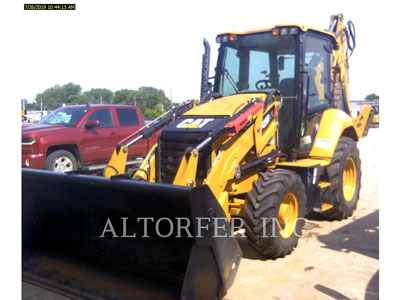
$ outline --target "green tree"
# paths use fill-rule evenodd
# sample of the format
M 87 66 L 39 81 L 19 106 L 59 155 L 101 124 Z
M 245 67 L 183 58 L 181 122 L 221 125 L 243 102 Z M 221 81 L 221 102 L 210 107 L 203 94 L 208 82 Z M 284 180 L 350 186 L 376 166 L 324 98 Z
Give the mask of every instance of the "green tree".
M 162 111 L 166 111 L 170 109 L 172 105 L 171 100 L 166 97 L 164 92 L 163 90 L 159 90 L 155 88 L 151 87 L 141 87 L 140 89 L 139 87 L 139 92 L 143 92 L 147 95 L 146 96 L 145 100 L 146 108 L 155 108 L 157 104 L 161 104 L 162 106 Z
M 30 103 L 27 103 L 26 106 L 26 110 L 29 111 L 39 111 L 40 109 L 40 103 L 34 102 Z
M 153 87 L 140 87 L 138 90 L 124 89 L 114 92 L 104 88 L 96 88 L 82 93 L 82 89 L 79 85 L 71 83 L 64 85 L 57 85 L 37 94 L 36 101 L 27 106 L 28 110 L 40 110 L 40 103 L 42 102 L 44 110 L 52 110 L 58 108 L 64 104 L 68 105 L 81 104 L 97 104 L 101 103 L 108 104 L 120 104 L 135 105 L 139 107 L 145 118 L 153 119 L 159 116 L 163 113 L 171 108 L 172 104 L 170 100 L 165 95 L 163 90 L 160 90 Z
M 156 104 L 154 108 L 153 109 L 147 108 L 143 111 L 142 112 L 145 118 L 150 119 L 154 119 L 161 115 L 161 114 L 166 111 L 163 108 L 162 104 Z
M 365 97 L 365 100 L 370 100 L 368 101 L 377 100 L 379 101 L 379 96 L 374 93 L 373 93 L 371 94 L 370 94 Z
M 82 95 L 85 100 L 87 100 L 87 103 L 94 104 L 110 104 L 112 100 L 113 94 L 113 92 L 107 89 L 103 88 L 95 88 L 85 92 Z
M 135 104 L 137 91 L 127 89 L 123 89 L 115 92 L 113 97 L 112 98 L 112 103 L 117 104 L 126 104 L 133 105 Z
M 152 87 L 142 87 L 137 90 L 130 90 L 126 89 L 120 90 L 115 92 L 112 99 L 112 103 L 119 104 L 124 104 L 135 105 L 139 107 L 143 114 L 145 118 L 152 119 L 156 118 L 171 107 L 171 102 L 165 95 L 163 91 Z
M 37 94 L 36 99 L 36 103 L 40 104 L 41 103 L 46 110 L 52 110 L 65 104 L 67 105 L 74 104 L 80 99 L 82 88 L 78 85 L 71 83 L 69 83 L 62 86 L 58 85 L 55 86 L 46 90 L 42 93 Z

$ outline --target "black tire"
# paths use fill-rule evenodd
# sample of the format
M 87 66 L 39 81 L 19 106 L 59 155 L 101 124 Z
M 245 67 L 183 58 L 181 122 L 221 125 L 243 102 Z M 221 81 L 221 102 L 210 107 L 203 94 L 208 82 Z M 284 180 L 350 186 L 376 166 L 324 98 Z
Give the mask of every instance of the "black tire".
M 341 137 L 336 148 L 330 164 L 327 168 L 327 174 L 332 186 L 323 193 L 323 202 L 332 203 L 333 207 L 326 211 L 322 212 L 322 215 L 326 218 L 333 220 L 340 220 L 345 219 L 352 215 L 357 206 L 361 184 L 361 161 L 359 157 L 359 151 L 354 140 L 348 137 Z M 350 159 L 354 162 L 355 172 L 356 170 L 354 190 L 352 198 L 347 195 L 347 201 L 345 198 L 344 186 L 343 181 L 344 171 L 346 164 Z M 332 198 L 327 200 L 326 197 Z
M 75 156 L 70 152 L 66 150 L 56 150 L 48 155 L 46 159 L 45 168 L 47 170 L 64 173 L 65 172 L 76 170 L 78 165 Z
M 245 222 L 246 235 L 250 245 L 266 258 L 275 258 L 282 257 L 290 253 L 297 246 L 299 237 L 301 236 L 302 228 L 304 224 L 304 218 L 306 214 L 306 197 L 304 185 L 299 175 L 292 171 L 281 169 L 275 169 L 260 173 L 259 179 L 253 182 L 253 188 L 248 194 L 248 199 L 244 208 L 246 213 Z M 294 229 L 292 233 L 286 237 L 282 236 L 277 223 L 280 208 L 285 196 L 291 194 L 295 196 L 297 203 L 297 221 L 290 227 Z

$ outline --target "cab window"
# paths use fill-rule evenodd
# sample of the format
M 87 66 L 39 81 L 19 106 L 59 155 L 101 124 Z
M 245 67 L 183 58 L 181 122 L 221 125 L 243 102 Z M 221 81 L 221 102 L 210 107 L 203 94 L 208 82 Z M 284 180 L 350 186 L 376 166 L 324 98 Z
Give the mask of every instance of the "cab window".
M 96 120 L 100 121 L 100 128 L 104 128 L 113 127 L 113 123 L 110 109 L 101 109 L 94 111 L 88 120 Z
M 320 38 L 309 35 L 306 39 L 305 44 L 305 55 L 304 59 L 305 65 L 305 71 L 309 74 L 308 109 L 309 113 L 324 107 L 325 106 L 330 104 L 328 100 L 330 93 L 330 76 L 329 71 L 330 55 L 328 51 L 326 50 L 329 42 L 325 39 Z
M 137 113 L 135 109 L 123 108 L 117 108 L 116 110 L 120 126 L 133 126 L 138 125 L 140 124 L 139 119 Z

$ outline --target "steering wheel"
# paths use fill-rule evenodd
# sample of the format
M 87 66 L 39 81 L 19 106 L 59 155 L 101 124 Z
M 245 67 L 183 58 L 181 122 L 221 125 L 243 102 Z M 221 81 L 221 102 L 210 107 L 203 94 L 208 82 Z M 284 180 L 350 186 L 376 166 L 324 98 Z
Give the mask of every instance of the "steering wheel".
M 260 80 L 256 82 L 255 86 L 257 90 L 263 90 L 268 88 L 272 88 L 270 87 L 272 86 L 270 81 L 268 80 L 262 79 L 264 80 Z

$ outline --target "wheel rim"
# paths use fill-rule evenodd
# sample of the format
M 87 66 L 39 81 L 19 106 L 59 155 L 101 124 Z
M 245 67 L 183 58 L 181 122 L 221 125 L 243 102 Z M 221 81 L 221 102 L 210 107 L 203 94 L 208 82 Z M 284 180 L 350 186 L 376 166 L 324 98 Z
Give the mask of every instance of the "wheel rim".
M 292 193 L 287 193 L 283 198 L 282 202 L 279 209 L 278 221 L 281 228 L 280 235 L 284 238 L 290 237 L 295 229 L 295 227 L 298 215 L 298 202 L 296 196 Z
M 65 172 L 72 171 L 73 169 L 73 163 L 71 159 L 65 156 L 63 156 L 56 159 L 53 166 L 53 171 L 58 172 L 64 173 Z
M 349 157 L 346 161 L 345 164 L 343 172 L 343 191 L 344 199 L 347 201 L 351 201 L 353 198 L 355 192 L 357 180 L 357 172 L 355 163 L 353 159 Z

